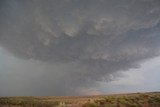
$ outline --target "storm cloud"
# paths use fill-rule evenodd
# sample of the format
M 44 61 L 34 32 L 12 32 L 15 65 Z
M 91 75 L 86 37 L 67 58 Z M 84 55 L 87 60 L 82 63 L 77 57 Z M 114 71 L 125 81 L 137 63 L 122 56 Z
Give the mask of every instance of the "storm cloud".
M 121 71 L 126 71 L 132 68 L 139 68 L 141 63 L 149 59 L 156 57 L 160 55 L 160 0 L 84 0 L 0 0 L 0 46 L 17 58 L 23 60 L 28 60 L 37 64 L 37 60 L 40 65 L 34 67 L 41 67 L 42 66 L 46 69 L 39 69 L 39 71 L 32 66 L 29 70 L 21 69 L 20 74 L 25 73 L 29 75 L 36 74 L 41 74 L 43 80 L 38 76 L 28 80 L 28 87 L 34 87 L 30 91 L 41 89 L 35 95 L 41 95 L 44 93 L 55 95 L 71 95 L 76 94 L 78 89 L 84 88 L 88 88 L 95 85 L 97 81 L 111 81 L 119 77 Z M 42 83 L 37 84 L 39 80 Z M 47 90 L 43 90 L 43 86 Z M 57 77 L 58 73 L 61 76 Z

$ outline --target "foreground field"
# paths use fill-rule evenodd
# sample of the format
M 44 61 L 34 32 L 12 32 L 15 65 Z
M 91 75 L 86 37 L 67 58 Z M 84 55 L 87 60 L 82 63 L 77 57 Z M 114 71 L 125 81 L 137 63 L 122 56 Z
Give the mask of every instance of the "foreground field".
M 109 95 L 103 96 L 89 96 L 71 97 L 66 96 L 64 97 L 0 97 L 0 107 L 160 107 L 160 92 L 153 92 L 151 93 L 142 93 L 124 94 Z

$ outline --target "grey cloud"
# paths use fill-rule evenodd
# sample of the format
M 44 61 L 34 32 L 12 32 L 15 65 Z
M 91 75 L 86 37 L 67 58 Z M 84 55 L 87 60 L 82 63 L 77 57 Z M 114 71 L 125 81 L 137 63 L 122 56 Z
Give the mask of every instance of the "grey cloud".
M 129 0 L 80 0 L 40 0 L 22 0 L 24 1 L 16 0 L 5 0 L 1 1 L 0 14 L 1 14 L 0 21 L 0 45 L 18 58 L 38 60 L 50 64 L 65 64 L 70 67 L 65 69 L 56 71 L 56 72 L 63 71 L 67 79 L 69 85 L 75 89 L 82 87 L 88 87 L 96 81 L 100 81 L 104 78 L 109 81 L 111 80 L 110 75 L 116 75 L 116 72 L 124 70 L 128 70 L 131 68 L 137 68 L 141 62 L 159 55 L 160 43 L 160 5 L 159 0 L 133 0 L 132 2 Z M 51 74 L 50 70 L 45 72 Z M 64 79 L 58 83 L 63 83 Z M 72 74 L 72 78 L 68 77 Z M 63 90 L 59 92 L 65 91 Z

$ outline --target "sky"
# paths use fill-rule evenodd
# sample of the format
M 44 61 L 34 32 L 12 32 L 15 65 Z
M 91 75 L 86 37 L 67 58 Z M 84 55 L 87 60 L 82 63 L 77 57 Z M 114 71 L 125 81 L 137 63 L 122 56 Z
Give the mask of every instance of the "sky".
M 0 96 L 54 96 L 77 95 L 85 95 L 108 94 L 118 93 L 156 91 L 160 91 L 160 67 L 160 1 L 158 0 L 1 0 L 0 3 Z

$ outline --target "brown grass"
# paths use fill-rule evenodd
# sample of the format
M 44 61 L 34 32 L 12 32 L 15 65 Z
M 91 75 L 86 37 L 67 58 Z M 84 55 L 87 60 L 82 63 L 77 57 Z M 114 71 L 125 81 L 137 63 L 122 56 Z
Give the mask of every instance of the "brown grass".
M 99 96 L 72 96 L 54 97 L 0 97 L 0 107 L 160 107 L 160 92 L 153 92 L 151 93 L 142 93 L 124 94 L 107 95 Z

